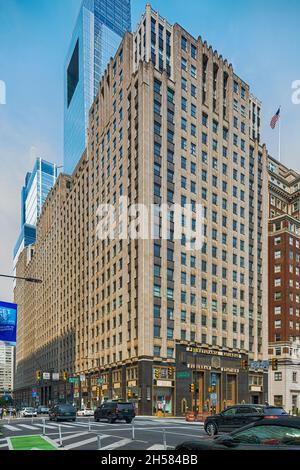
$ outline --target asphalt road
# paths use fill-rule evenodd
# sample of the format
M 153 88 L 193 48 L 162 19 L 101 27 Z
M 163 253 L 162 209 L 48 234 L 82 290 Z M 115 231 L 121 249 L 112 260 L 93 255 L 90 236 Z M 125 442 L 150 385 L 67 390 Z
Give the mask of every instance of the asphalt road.
M 167 449 L 171 450 L 175 448 L 177 444 L 181 443 L 186 440 L 197 439 L 206 436 L 202 423 L 188 423 L 181 419 L 163 418 L 159 419 L 144 417 L 137 417 L 134 421 L 134 436 L 133 433 L 132 424 L 128 424 L 121 422 L 110 424 L 104 421 L 99 423 L 94 422 L 93 417 L 89 418 L 85 417 L 78 417 L 75 423 L 71 422 L 64 422 L 58 423 L 49 421 L 48 417 L 46 417 L 46 435 L 48 440 L 58 447 L 60 446 L 59 431 L 59 425 L 61 425 L 62 441 L 63 446 L 61 450 L 97 450 L 99 445 L 98 434 L 101 438 L 101 450 L 164 450 L 166 442 Z M 2 436 L 0 434 L 0 450 L 9 450 L 11 443 L 10 438 L 30 436 L 43 434 L 43 423 L 42 418 L 27 418 L 4 420 L 0 421 L 0 425 Z

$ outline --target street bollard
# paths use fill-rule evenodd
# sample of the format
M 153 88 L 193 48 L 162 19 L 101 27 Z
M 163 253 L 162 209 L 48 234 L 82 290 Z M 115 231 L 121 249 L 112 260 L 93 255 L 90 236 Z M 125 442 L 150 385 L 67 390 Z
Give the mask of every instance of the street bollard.
M 166 433 L 165 429 L 164 428 L 163 431 L 163 444 L 164 450 L 167 450 Z
M 88 426 L 88 430 L 90 433 L 91 429 L 91 421 L 89 417 Z
M 61 425 L 59 425 L 59 446 L 60 448 L 63 447 L 62 434 L 61 429 Z
M 101 440 L 101 436 L 99 433 L 97 436 L 98 446 L 98 450 L 101 450 L 102 446 Z
M 33 426 L 33 415 L 31 418 L 31 423 Z
M 132 440 L 135 440 L 135 429 L 134 420 L 132 420 Z
M 43 419 L 43 434 L 45 437 L 46 433 L 46 421 L 44 417 Z

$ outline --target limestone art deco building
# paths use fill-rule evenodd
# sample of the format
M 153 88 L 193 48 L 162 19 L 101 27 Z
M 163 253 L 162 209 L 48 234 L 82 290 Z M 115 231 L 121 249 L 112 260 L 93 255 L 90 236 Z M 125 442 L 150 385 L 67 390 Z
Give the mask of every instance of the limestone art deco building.
M 28 288 L 16 287 L 16 300 L 19 305 L 22 328 L 18 331 L 17 378 L 20 397 L 35 381 L 33 360 L 40 362 L 40 370 L 59 372 L 61 381 L 40 380 L 37 385 L 44 400 L 69 399 L 94 406 L 103 398 L 127 398 L 136 401 L 139 413 L 180 415 L 193 406 L 202 411 L 212 407 L 218 410 L 229 404 L 243 401 L 264 402 L 267 396 L 267 380 L 262 372 L 243 369 L 241 361 L 267 358 L 267 160 L 265 147 L 260 144 L 261 103 L 250 93 L 249 86 L 234 73 L 232 66 L 200 38 L 196 39 L 177 24 L 171 25 L 148 6 L 135 33 L 127 33 L 101 80 L 98 94 L 91 108 L 87 150 L 71 177 L 61 175 L 46 202 L 39 222 L 37 242 L 29 262 L 25 251 L 18 265 L 19 272 L 39 276 L 44 284 Z M 128 204 L 152 204 L 203 205 L 203 243 L 200 249 L 188 250 L 185 237 L 174 239 L 174 220 L 170 217 L 171 235 L 168 240 L 120 238 L 100 240 L 97 235 L 100 221 L 97 208 L 102 204 L 114 204 L 118 217 L 123 196 L 128 197 Z M 29 345 L 24 344 L 29 321 L 33 342 Z M 62 380 L 65 371 L 72 383 Z M 188 387 L 195 383 L 193 398 Z M 161 231 L 161 221 L 158 217 L 157 230 Z M 24 378 L 18 381 L 21 369 Z

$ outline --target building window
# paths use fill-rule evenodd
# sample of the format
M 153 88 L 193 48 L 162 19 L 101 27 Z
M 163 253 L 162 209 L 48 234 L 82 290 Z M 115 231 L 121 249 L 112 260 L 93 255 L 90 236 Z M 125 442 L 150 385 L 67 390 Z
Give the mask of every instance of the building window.
M 274 380 L 277 381 L 282 381 L 282 372 L 275 372 L 274 375 Z

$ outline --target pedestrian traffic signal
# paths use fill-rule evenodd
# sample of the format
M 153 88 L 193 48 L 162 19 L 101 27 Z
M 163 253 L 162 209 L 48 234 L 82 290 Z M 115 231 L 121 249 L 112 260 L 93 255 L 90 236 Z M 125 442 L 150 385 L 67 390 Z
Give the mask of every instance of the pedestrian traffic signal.
M 36 371 L 36 381 L 40 381 L 41 379 L 41 371 Z
M 189 391 L 192 393 L 194 393 L 195 389 L 195 385 L 194 384 L 190 384 L 189 387 Z
M 242 360 L 242 368 L 244 369 L 248 369 L 248 360 Z
M 274 371 L 278 370 L 278 359 L 276 358 L 272 358 L 272 370 Z
M 168 369 L 168 377 L 172 379 L 173 377 L 173 369 L 174 368 L 170 367 Z
M 68 374 L 65 370 L 65 372 L 63 372 L 63 380 L 66 381 L 68 380 Z

